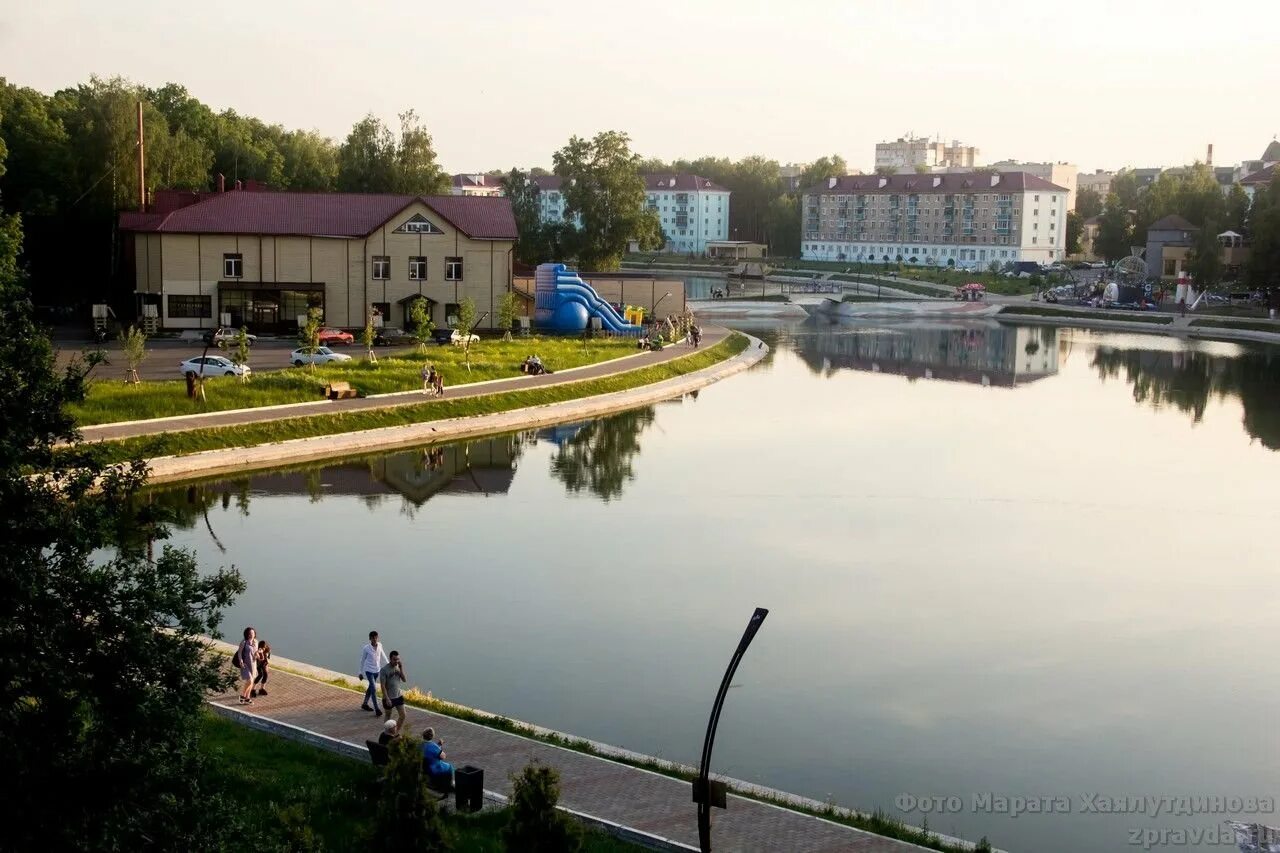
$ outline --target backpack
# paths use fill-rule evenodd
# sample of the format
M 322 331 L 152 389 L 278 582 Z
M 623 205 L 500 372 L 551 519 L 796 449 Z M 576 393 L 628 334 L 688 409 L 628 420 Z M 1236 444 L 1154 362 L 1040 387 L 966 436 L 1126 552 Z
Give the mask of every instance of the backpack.
M 240 669 L 244 668 L 245 664 L 242 658 L 241 654 L 243 647 L 242 643 L 236 650 L 233 656 L 232 661 L 233 667 Z

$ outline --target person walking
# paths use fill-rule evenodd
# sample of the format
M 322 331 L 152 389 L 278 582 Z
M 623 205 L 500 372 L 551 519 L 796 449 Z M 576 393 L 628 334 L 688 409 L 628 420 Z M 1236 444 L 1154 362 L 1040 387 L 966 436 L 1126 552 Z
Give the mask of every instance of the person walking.
M 430 393 L 434 391 L 434 377 L 435 371 L 433 366 L 428 363 L 424 363 L 420 371 L 420 375 L 422 382 L 422 389 L 424 393 Z
M 257 673 L 253 683 L 254 688 L 251 692 L 251 698 L 268 695 L 266 686 L 269 676 L 269 662 L 271 655 L 270 645 L 264 640 L 259 640 L 256 658 Z
M 381 718 L 382 712 L 378 704 L 378 682 L 380 669 L 388 662 L 388 658 L 379 640 L 379 635 L 377 631 L 369 631 L 369 642 L 363 647 L 359 673 L 356 677 L 366 679 L 368 684 L 361 707 L 365 711 L 373 710 L 376 716 Z M 371 709 L 369 704 L 371 700 L 373 704 Z
M 402 730 L 406 719 L 404 707 L 405 702 L 403 693 L 405 684 L 407 679 L 399 653 L 393 649 L 389 656 L 388 663 L 379 670 L 379 682 L 382 689 L 385 707 L 389 716 L 394 708 L 397 719 L 398 727 Z
M 240 671 L 240 678 L 243 683 L 239 698 L 239 705 L 252 704 L 252 691 L 256 673 L 256 662 L 257 650 L 255 629 L 251 626 L 245 628 L 243 632 L 243 640 L 236 652 L 233 659 Z

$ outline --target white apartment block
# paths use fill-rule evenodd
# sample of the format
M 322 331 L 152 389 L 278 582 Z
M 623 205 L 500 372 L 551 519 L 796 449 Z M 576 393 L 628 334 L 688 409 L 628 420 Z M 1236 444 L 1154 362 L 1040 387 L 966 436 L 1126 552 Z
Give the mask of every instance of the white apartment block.
M 707 241 L 722 241 L 728 238 L 730 191 L 708 179 L 688 174 L 645 175 L 646 206 L 658 216 L 666 241 L 664 249 L 671 252 L 705 254 Z M 542 222 L 564 222 L 565 202 L 561 177 L 552 175 L 533 178 L 538 185 L 540 217 Z M 574 224 L 582 224 L 578 218 Z
M 1007 160 L 989 164 L 987 167 L 1002 172 L 1024 172 L 1048 181 L 1067 190 L 1067 211 L 1075 210 L 1075 201 L 1079 171 L 1078 166 L 1064 162 L 1043 162 L 1021 163 L 1015 160 Z
M 491 197 L 503 195 L 502 176 L 497 176 L 482 174 L 460 174 L 452 176 L 450 192 L 451 195 Z
M 879 176 L 844 176 L 804 190 L 802 202 L 801 242 L 803 259 L 860 262 L 902 262 L 906 264 L 981 269 L 990 265 L 1029 261 L 1048 263 L 1065 259 L 1066 188 L 1025 172 L 967 173 Z
M 913 170 L 917 167 L 951 167 L 971 169 L 975 167 L 979 152 L 975 146 L 964 146 L 958 141 L 954 140 L 949 144 L 924 138 L 901 137 L 894 141 L 877 143 L 875 154 L 875 169 Z

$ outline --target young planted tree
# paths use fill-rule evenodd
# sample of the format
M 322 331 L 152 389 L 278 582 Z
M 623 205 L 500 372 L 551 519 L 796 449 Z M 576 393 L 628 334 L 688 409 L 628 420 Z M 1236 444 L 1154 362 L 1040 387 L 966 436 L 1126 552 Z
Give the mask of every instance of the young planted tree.
M 248 367 L 250 361 L 251 347 L 246 326 L 242 326 L 233 341 L 220 341 L 219 347 L 227 350 L 229 359 L 238 366 Z M 247 382 L 250 375 L 246 372 L 239 375 L 240 382 Z
M 416 299 L 410 305 L 408 316 L 408 322 L 411 326 L 410 333 L 418 340 L 420 351 L 425 353 L 434 333 L 434 325 L 432 321 L 428 302 L 424 299 Z
M 1199 232 L 1188 258 L 1188 269 L 1197 292 L 1213 288 L 1219 284 L 1222 278 L 1223 266 L 1221 256 L 1221 247 L 1216 236 L 1218 230 L 1215 222 L 1209 220 Z
M 374 343 L 376 338 L 373 319 L 375 319 L 372 311 L 368 313 L 365 326 L 362 333 L 361 340 L 366 350 L 367 358 L 370 363 L 377 364 L 377 358 L 374 349 Z
M 460 338 L 464 353 L 464 358 L 468 371 L 470 371 L 470 350 L 472 343 L 472 329 L 476 322 L 476 307 L 474 301 L 469 297 L 464 297 L 459 304 L 457 319 L 455 326 L 456 331 Z
M 317 306 L 308 307 L 306 321 L 299 331 L 299 341 L 300 347 L 308 356 L 311 369 L 315 368 L 314 356 L 319 347 L 319 334 L 323 321 L 323 310 Z
M 534 763 L 525 767 L 519 775 L 513 777 L 513 790 L 510 820 L 502 834 L 504 848 L 511 853 L 575 853 L 582 847 L 582 829 L 569 816 L 557 810 L 559 794 L 559 773 L 553 768 Z
M 146 347 L 146 336 L 144 332 L 135 326 L 130 326 L 126 331 L 122 331 L 119 337 L 127 367 L 126 378 L 127 383 L 140 383 L 138 368 L 147 356 Z
M 498 307 L 498 326 L 503 329 L 503 341 L 508 342 L 512 340 L 512 327 L 516 321 L 518 306 L 518 298 L 513 291 L 507 291 L 500 299 Z

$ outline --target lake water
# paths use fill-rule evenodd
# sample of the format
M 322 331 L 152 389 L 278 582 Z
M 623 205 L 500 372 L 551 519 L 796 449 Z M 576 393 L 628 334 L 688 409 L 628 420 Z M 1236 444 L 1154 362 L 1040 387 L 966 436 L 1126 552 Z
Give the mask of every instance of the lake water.
M 805 323 L 754 330 L 777 346 L 762 365 L 690 397 L 595 422 L 170 490 L 165 497 L 189 514 L 174 541 L 197 548 L 203 565 L 238 565 L 249 589 L 228 615 L 229 633 L 251 622 L 279 653 L 354 674 L 364 636 L 372 627 L 404 655 L 411 679 L 441 697 L 681 762 L 696 763 L 712 696 L 753 607 L 771 609 L 730 690 L 713 761 L 718 772 L 868 810 L 880 807 L 911 822 L 1020 851 L 1131 850 L 1132 831 L 1216 831 L 1228 817 L 1279 824 L 1276 813 L 1098 814 L 1099 797 L 1280 797 L 1280 564 L 1276 552 L 1280 473 L 1280 349 L 995 323 L 884 328 Z M 1064 798 L 1070 813 L 998 814 L 1000 798 Z M 946 814 L 909 809 L 904 795 L 953 799 Z

